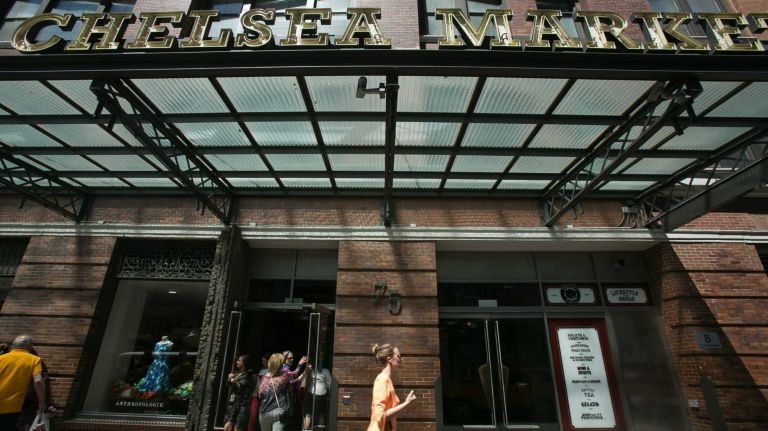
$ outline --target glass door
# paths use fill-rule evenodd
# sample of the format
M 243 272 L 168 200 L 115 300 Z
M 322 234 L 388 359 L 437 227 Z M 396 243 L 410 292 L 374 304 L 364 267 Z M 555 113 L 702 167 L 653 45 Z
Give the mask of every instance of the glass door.
M 294 366 L 303 355 L 308 357 L 307 366 L 295 386 L 295 415 L 290 424 L 291 429 L 316 430 L 333 429 L 330 400 L 335 399 L 332 395 L 336 385 L 331 372 L 333 312 L 320 304 L 266 304 L 246 303 L 230 313 L 227 337 L 225 341 L 218 387 L 218 400 L 215 413 L 217 427 L 224 426 L 224 414 L 231 394 L 225 379 L 239 355 L 247 354 L 250 358 L 250 365 L 256 373 L 265 365 L 260 363 L 260 358 L 289 350 L 295 358 Z
M 550 431 L 558 429 L 557 407 L 548 349 L 545 323 L 543 317 L 507 318 L 488 315 L 480 316 L 442 318 L 440 324 L 442 406 L 442 428 L 448 430 L 472 428 L 504 430 L 509 429 Z
M 335 425 L 330 423 L 330 400 L 335 398 L 330 395 L 335 392 L 334 379 L 330 371 L 331 367 L 330 361 L 332 353 L 331 314 L 325 310 L 318 310 L 309 315 L 309 329 L 307 349 L 308 365 L 305 378 L 302 384 L 305 396 L 303 407 L 303 430 L 316 430 L 335 429 Z

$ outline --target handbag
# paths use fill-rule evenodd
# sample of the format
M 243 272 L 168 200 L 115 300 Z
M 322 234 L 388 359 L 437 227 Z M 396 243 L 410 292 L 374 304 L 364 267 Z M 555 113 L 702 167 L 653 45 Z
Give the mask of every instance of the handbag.
M 293 415 L 291 403 L 288 399 L 288 404 L 283 410 L 279 417 L 280 422 L 285 423 L 289 422 Z M 282 407 L 280 406 L 279 399 L 277 395 L 277 391 L 273 381 L 273 377 L 270 375 L 270 384 L 272 385 L 273 391 L 278 408 L 281 409 Z
M 43 412 L 39 411 L 36 416 L 29 429 L 31 431 L 50 431 L 50 425 L 48 416 Z

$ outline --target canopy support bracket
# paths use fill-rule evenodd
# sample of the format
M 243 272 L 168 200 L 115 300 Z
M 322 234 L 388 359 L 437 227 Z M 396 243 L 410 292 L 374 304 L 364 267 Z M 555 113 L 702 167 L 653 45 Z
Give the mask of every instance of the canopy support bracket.
M 208 210 L 224 224 L 230 224 L 233 216 L 233 193 L 230 186 L 200 157 L 181 138 L 172 128 L 159 118 L 148 103 L 138 94 L 120 79 L 98 79 L 91 82 L 91 91 L 95 93 L 100 104 L 122 123 L 169 171 L 175 180 L 196 197 L 201 207 L 201 212 Z M 127 105 L 131 110 L 130 115 L 123 107 Z
M 648 95 L 646 100 L 630 116 L 559 180 L 545 193 L 542 208 L 543 226 L 551 227 L 570 209 L 574 208 L 587 193 L 603 185 L 612 173 L 622 165 L 625 160 L 658 132 L 662 127 L 672 123 L 680 134 L 684 127 L 682 123 L 675 123 L 676 119 L 684 112 L 690 111 L 694 99 L 701 93 L 702 89 L 697 79 L 691 79 L 667 82 L 661 81 L 657 82 Z M 666 101 L 671 103 L 659 117 L 654 115 L 657 108 Z M 641 131 L 633 140 L 629 136 L 635 127 L 640 127 Z
M 635 199 L 642 209 L 641 218 L 645 228 L 660 228 L 667 233 L 741 196 L 762 186 L 768 182 L 768 128 L 751 130 L 727 144 L 724 149 L 711 157 L 696 163 L 659 185 L 643 192 Z
M 22 195 L 22 206 L 25 199 L 33 201 L 48 209 L 53 211 L 78 223 L 86 219 L 90 200 L 87 190 L 75 187 L 57 178 L 53 175 L 43 171 L 11 154 L 11 150 L 7 148 L 0 148 L 0 184 Z

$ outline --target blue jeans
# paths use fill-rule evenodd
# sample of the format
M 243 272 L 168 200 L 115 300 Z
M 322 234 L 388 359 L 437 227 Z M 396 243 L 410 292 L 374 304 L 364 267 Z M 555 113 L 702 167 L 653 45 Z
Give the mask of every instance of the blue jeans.
M 261 427 L 261 431 L 284 431 L 284 425 L 279 419 L 281 415 L 285 410 L 281 408 L 277 408 L 267 412 L 259 414 L 259 422 Z

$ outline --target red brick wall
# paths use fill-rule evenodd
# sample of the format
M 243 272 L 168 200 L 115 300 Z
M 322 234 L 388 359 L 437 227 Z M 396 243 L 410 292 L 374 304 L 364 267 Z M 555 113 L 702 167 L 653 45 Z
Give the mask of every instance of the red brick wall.
M 11 290 L 0 312 L 0 334 L 9 339 L 23 333 L 29 333 L 34 339 L 36 348 L 48 365 L 50 372 L 53 403 L 60 408 L 67 406 L 74 390 L 73 383 L 80 370 L 83 347 L 92 328 L 93 319 L 114 247 L 115 237 L 64 237 L 38 236 L 31 239 L 21 264 L 14 279 Z
M 735 430 L 768 430 L 768 391 L 764 390 L 768 382 L 768 342 L 765 327 L 768 322 L 768 281 L 754 246 L 746 244 L 662 244 L 648 251 L 647 258 L 654 296 L 660 306 L 666 334 L 686 399 L 697 399 L 701 408 L 687 410 L 694 431 L 712 430 L 708 411 L 699 383 L 701 372 L 712 380 L 729 428 Z M 696 333 L 701 331 L 718 333 L 723 349 L 701 349 L 696 341 Z
M 339 381 L 338 422 L 337 431 L 365 430 L 369 421 L 372 384 L 381 367 L 376 364 L 370 349 L 374 343 L 391 342 L 399 347 L 404 357 L 403 365 L 393 380 L 399 397 L 403 400 L 408 391 L 414 390 L 418 399 L 398 416 L 398 429 L 404 431 L 435 430 L 435 404 L 434 383 L 440 374 L 437 320 L 437 291 L 434 243 L 342 241 L 339 248 L 337 291 L 337 302 L 333 373 Z M 378 280 L 385 280 L 390 289 L 397 289 L 402 296 L 403 307 L 401 315 L 392 316 L 387 310 L 386 299 L 374 306 L 374 282 Z M 344 405 L 340 398 L 344 395 L 351 395 L 351 405 Z
M 381 13 L 380 25 L 385 37 L 390 38 L 393 49 L 418 49 L 420 45 L 419 14 L 418 13 L 418 0 L 389 0 L 385 1 L 369 0 L 350 0 L 350 7 L 376 7 L 381 8 Z
M 537 227 L 541 225 L 538 202 L 532 199 L 402 198 L 393 200 L 394 219 L 396 225 L 471 227 Z M 381 198 L 303 198 L 247 197 L 239 201 L 236 223 L 241 224 L 300 226 L 381 226 Z M 208 211 L 200 213 L 193 197 L 127 196 L 112 197 L 100 196 L 95 198 L 87 220 L 91 222 L 103 222 L 109 224 L 148 224 L 221 225 L 220 221 Z M 579 227 L 616 227 L 621 220 L 621 203 L 611 200 L 592 200 L 584 202 L 575 219 L 571 210 L 559 219 L 558 224 Z M 32 202 L 26 202 L 23 208 L 19 209 L 19 198 L 0 196 L 0 217 L 4 222 L 21 223 L 72 223 L 70 220 Z M 690 227 L 695 228 L 705 225 L 713 229 L 720 229 L 724 226 L 743 226 L 747 229 L 768 228 L 768 217 L 748 214 L 728 214 L 721 218 L 703 218 Z M 738 224 L 731 222 L 736 219 L 741 220 Z

